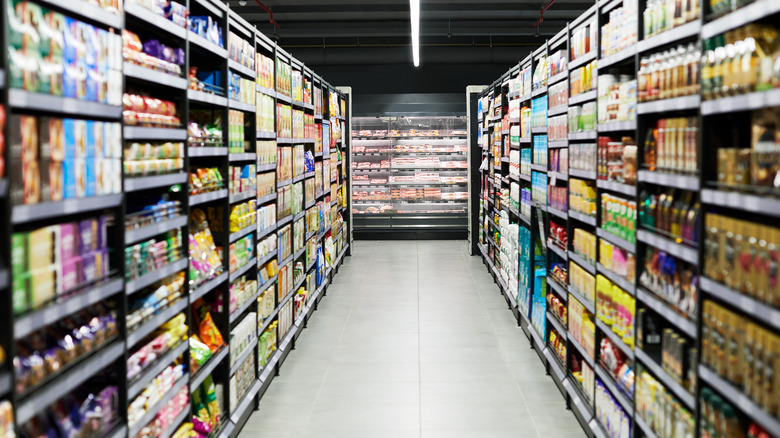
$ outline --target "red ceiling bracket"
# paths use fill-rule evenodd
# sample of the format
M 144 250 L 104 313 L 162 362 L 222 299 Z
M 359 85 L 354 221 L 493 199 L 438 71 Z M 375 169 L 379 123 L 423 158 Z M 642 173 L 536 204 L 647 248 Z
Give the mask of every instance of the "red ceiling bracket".
M 273 15 L 273 11 L 268 7 L 262 3 L 258 0 L 254 0 L 263 10 L 269 14 L 269 22 L 278 29 L 281 29 L 281 26 L 276 22 L 275 21 Z
M 550 0 L 546 5 L 541 8 L 540 13 L 540 17 L 532 26 L 532 27 L 536 27 L 537 26 L 543 22 L 543 16 L 544 12 L 548 9 L 554 4 L 556 0 Z

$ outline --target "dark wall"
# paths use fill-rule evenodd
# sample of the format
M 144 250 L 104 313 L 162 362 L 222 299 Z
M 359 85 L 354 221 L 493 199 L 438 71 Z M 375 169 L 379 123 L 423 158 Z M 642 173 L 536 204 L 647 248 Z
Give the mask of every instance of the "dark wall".
M 411 63 L 404 65 L 323 65 L 311 66 L 321 76 L 327 78 L 328 82 L 335 85 L 346 85 L 351 86 L 355 95 L 362 94 L 421 93 L 457 93 L 465 96 L 465 88 L 469 85 L 488 85 L 512 67 L 512 64 L 501 65 L 495 64 L 478 65 L 438 64 L 423 65 L 417 69 Z
M 335 86 L 352 86 L 353 116 L 402 115 L 422 115 L 434 113 L 445 115 L 464 115 L 466 111 L 465 91 L 468 85 L 488 85 L 508 70 L 512 65 L 478 65 L 436 64 L 426 65 L 416 68 L 410 65 L 380 65 L 346 66 L 320 65 L 313 68 Z

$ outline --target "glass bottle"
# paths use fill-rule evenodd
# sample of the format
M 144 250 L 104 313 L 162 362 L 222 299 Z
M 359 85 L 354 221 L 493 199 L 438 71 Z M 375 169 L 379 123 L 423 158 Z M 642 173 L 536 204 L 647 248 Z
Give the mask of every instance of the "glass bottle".
M 713 72 L 714 55 L 714 51 L 712 48 L 713 40 L 712 39 L 705 40 L 705 50 L 701 57 L 701 82 L 700 86 L 702 95 L 705 100 L 709 100 L 713 99 L 713 78 L 714 70 Z
M 646 102 L 648 99 L 648 76 L 649 62 L 647 58 L 643 58 L 640 62 L 640 68 L 637 74 L 638 94 L 638 102 Z

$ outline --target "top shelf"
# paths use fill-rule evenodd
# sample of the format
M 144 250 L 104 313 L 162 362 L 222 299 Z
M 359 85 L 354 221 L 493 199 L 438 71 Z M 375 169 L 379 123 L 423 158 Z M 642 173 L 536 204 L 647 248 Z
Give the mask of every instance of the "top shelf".
M 101 24 L 105 26 L 118 29 L 123 27 L 123 15 L 121 11 L 117 14 L 112 13 L 103 8 L 94 5 L 93 3 L 82 0 L 38 0 L 38 3 L 56 8 L 85 19 L 92 22 Z
M 701 29 L 701 39 L 708 39 L 736 28 L 741 27 L 747 24 L 778 13 L 780 12 L 780 3 L 776 0 L 758 0 L 751 4 L 716 19 L 703 25 Z
M 124 3 L 125 12 L 135 18 L 155 27 L 159 30 L 183 40 L 187 39 L 187 29 L 174 23 L 166 18 L 157 14 L 135 2 L 129 1 Z

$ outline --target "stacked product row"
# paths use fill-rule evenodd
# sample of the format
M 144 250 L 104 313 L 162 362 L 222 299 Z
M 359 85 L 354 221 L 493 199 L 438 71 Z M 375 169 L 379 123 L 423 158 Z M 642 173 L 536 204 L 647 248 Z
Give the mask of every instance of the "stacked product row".
M 8 227 L 0 245 L 0 288 L 9 298 L 0 361 L 6 365 L 0 373 L 0 436 L 159 437 L 187 436 L 236 437 L 287 356 L 348 250 L 346 144 L 349 137 L 348 98 L 267 38 L 220 0 L 157 4 L 142 1 L 106 2 L 14 0 L 8 3 L 5 20 L 13 36 L 8 41 L 8 98 L 0 112 L 0 221 Z
M 479 235 L 473 237 L 529 339 L 587 433 L 596 437 L 745 436 L 780 436 L 776 367 L 780 366 L 780 292 L 774 267 L 780 247 L 780 191 L 780 137 L 777 133 L 780 87 L 778 37 L 779 6 L 767 0 L 733 2 L 600 1 L 490 86 L 477 100 L 477 146 L 482 149 Z

